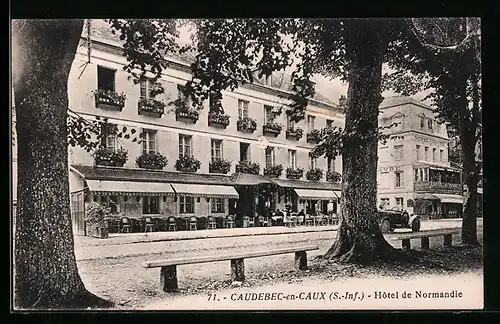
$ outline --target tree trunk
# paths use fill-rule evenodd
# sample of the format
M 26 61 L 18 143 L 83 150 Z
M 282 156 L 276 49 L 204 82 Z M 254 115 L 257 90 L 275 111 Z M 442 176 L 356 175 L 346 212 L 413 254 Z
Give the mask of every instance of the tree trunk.
M 459 110 L 463 114 L 459 114 L 460 139 L 463 156 L 463 171 L 465 175 L 465 180 L 468 190 L 468 196 L 462 218 L 462 231 L 461 236 L 463 245 L 479 245 L 477 238 L 477 210 L 478 202 L 477 185 L 479 181 L 479 169 L 476 163 L 476 157 L 475 150 L 477 142 L 476 137 L 476 129 L 478 126 L 471 121 L 472 116 L 467 108 L 468 104 L 466 96 L 461 102 Z M 479 96 L 477 88 L 477 80 L 474 75 L 472 78 L 473 88 L 473 92 L 472 97 L 473 105 L 472 112 L 479 110 Z
M 107 302 L 87 291 L 79 275 L 75 255 L 69 203 L 68 158 L 67 139 L 68 77 L 83 27 L 83 20 L 14 20 L 13 25 L 13 83 L 16 110 L 18 145 L 18 208 L 15 233 L 15 306 L 22 309 L 35 308 L 85 308 L 89 306 L 110 306 Z
M 384 238 L 379 228 L 376 202 L 377 194 L 377 160 L 378 138 L 378 121 L 379 105 L 382 101 L 381 92 L 381 75 L 383 56 L 388 43 L 386 34 L 388 27 L 384 23 L 371 20 L 352 20 L 345 22 L 345 35 L 346 51 L 350 64 L 349 69 L 347 106 L 345 116 L 345 128 L 346 136 L 343 141 L 342 205 L 338 235 L 335 244 L 326 252 L 325 257 L 341 262 L 348 262 L 365 263 L 379 259 L 386 259 L 393 255 L 394 249 Z

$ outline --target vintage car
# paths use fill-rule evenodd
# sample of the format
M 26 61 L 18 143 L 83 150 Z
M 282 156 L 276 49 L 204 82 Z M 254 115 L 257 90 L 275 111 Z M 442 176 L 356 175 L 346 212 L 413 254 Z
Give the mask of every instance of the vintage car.
M 400 210 L 397 206 L 387 210 L 379 210 L 379 223 L 381 232 L 385 234 L 391 232 L 396 228 L 411 228 L 412 231 L 415 232 L 419 231 L 421 223 L 420 220 L 420 216 L 414 215 L 409 215 L 407 211 Z

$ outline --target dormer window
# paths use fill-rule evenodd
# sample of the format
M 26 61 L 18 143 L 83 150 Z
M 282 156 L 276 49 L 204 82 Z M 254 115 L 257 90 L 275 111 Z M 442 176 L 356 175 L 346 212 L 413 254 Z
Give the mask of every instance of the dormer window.
M 430 117 L 428 120 L 428 128 L 431 132 L 433 129 L 433 121 Z

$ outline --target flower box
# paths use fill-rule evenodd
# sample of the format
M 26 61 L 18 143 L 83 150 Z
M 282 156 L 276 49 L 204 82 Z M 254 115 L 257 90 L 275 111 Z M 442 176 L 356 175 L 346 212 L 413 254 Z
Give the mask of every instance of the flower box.
M 218 173 L 227 174 L 230 170 L 231 166 L 231 162 L 225 159 L 213 159 L 209 164 L 209 173 Z
M 176 162 L 176 170 L 184 172 L 195 172 L 200 168 L 201 164 L 202 163 L 193 156 L 189 155 L 183 155 L 179 157 L 179 158 Z
M 121 111 L 125 105 L 126 95 L 124 92 L 119 94 L 115 92 L 107 90 L 99 89 L 94 92 L 95 102 L 96 108 L 104 108 Z
M 259 174 L 260 170 L 260 166 L 258 163 L 254 163 L 245 161 L 239 161 L 239 162 L 236 166 L 236 172 L 238 173 L 255 174 L 255 175 Z
M 283 126 L 282 125 L 278 123 L 269 122 L 264 125 L 263 126 L 263 134 L 266 135 L 277 137 L 280 133 L 282 129 Z
M 288 128 L 286 131 L 286 138 L 289 139 L 294 139 L 298 141 L 303 135 L 303 129 L 299 128 Z
M 286 173 L 286 177 L 289 179 L 299 179 L 303 176 L 304 170 L 305 169 L 299 168 L 287 168 Z
M 257 126 L 257 124 L 255 120 L 251 118 L 247 117 L 246 117 L 239 119 L 237 122 L 237 130 L 243 132 L 247 132 L 252 133 L 256 130 Z
M 229 124 L 229 116 L 227 115 L 218 114 L 214 113 L 209 113 L 208 118 L 208 125 L 211 126 L 215 127 L 226 128 Z
M 310 132 L 307 134 L 307 142 L 312 143 L 318 143 L 321 139 L 320 135 L 320 131 L 319 130 L 315 130 Z
M 179 121 L 185 121 L 195 123 L 199 118 L 199 112 L 195 109 L 183 107 L 177 107 L 175 110 L 176 116 L 176 120 Z
M 160 118 L 164 113 L 165 108 L 165 104 L 161 101 L 154 99 L 150 99 L 140 98 L 138 104 L 138 114 L 141 115 L 145 115 L 153 117 Z
M 162 169 L 166 166 L 168 162 L 167 158 L 163 155 L 159 153 L 144 153 L 136 159 L 136 163 L 138 167 L 142 168 L 151 169 L 161 170 Z
M 120 150 L 112 151 L 105 148 L 100 148 L 94 152 L 95 165 L 106 166 L 123 167 L 128 158 L 128 151 L 124 150 Z
M 339 172 L 333 171 L 328 171 L 326 175 L 326 180 L 330 182 L 339 183 L 341 180 L 341 174 Z
M 264 174 L 265 176 L 274 177 L 280 177 L 282 173 L 283 169 L 283 166 L 279 164 L 280 165 L 275 165 L 266 167 L 264 170 Z
M 318 181 L 322 178 L 323 174 L 323 170 L 321 169 L 316 168 L 314 169 L 310 169 L 306 174 L 306 178 L 311 181 Z

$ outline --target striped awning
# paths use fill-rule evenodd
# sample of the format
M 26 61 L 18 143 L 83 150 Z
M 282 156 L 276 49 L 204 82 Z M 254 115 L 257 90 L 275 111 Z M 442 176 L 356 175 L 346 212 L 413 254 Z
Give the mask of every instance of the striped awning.
M 92 180 L 86 180 L 88 187 L 91 192 L 103 195 L 115 195 L 138 196 L 166 196 L 173 195 L 174 192 L 170 183 L 142 182 L 116 181 Z
M 302 189 L 294 189 L 294 190 L 301 199 L 309 199 L 324 200 L 328 200 L 340 198 L 342 192 L 338 191 L 328 190 L 322 190 Z
M 206 197 L 219 198 L 239 198 L 239 195 L 233 186 L 212 185 L 192 184 L 188 184 L 174 183 L 172 185 L 174 189 L 176 194 L 184 196 Z
M 464 202 L 464 197 L 460 195 L 444 194 L 433 194 L 440 199 L 441 203 L 448 203 L 463 204 Z

